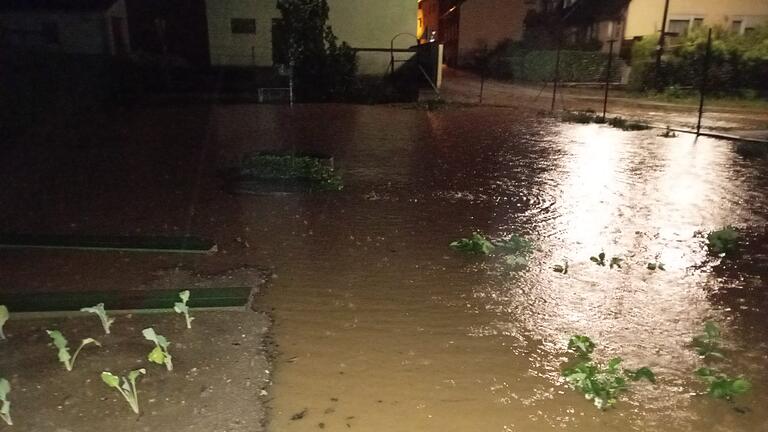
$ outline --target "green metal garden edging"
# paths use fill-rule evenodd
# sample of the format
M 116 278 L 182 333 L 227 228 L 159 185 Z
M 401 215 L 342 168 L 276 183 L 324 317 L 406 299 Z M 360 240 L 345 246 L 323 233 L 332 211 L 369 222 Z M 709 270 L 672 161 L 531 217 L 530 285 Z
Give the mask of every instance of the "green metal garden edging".
M 77 235 L 61 235 L 9 234 L 0 234 L 0 249 L 61 249 L 142 252 L 177 253 L 213 253 L 217 251 L 217 246 L 213 242 L 196 237 L 187 236 L 181 237 L 145 236 L 99 236 Z
M 118 291 L 88 292 L 22 293 L 0 293 L 0 304 L 7 306 L 11 313 L 18 312 L 44 312 L 77 311 L 84 307 L 94 306 L 99 303 L 104 303 L 106 310 L 172 309 L 175 302 L 179 301 L 178 293 L 184 288 L 170 290 L 140 290 Z M 246 307 L 252 297 L 253 287 L 225 287 L 223 288 L 200 288 L 190 289 L 190 298 L 188 305 L 192 308 Z

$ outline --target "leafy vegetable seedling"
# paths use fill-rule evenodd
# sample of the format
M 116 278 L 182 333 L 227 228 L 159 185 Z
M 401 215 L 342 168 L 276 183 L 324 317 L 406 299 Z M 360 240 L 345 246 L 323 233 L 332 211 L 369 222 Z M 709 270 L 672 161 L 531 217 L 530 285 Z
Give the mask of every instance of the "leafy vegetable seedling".
M 97 314 L 100 319 L 101 323 L 106 334 L 110 334 L 110 328 L 116 319 L 108 317 L 104 307 L 104 303 L 100 303 L 95 306 L 91 307 L 86 307 L 81 309 L 82 312 L 86 312 L 93 313 Z
M 622 265 L 623 259 L 618 257 L 612 257 L 609 266 L 609 268 L 612 269 L 615 267 L 622 268 Z
M 705 323 L 704 330 L 704 334 L 694 337 L 692 343 L 699 355 L 705 358 L 723 359 L 724 355 L 720 346 L 720 328 L 713 322 L 709 321 Z
M 604 366 L 597 363 L 590 356 L 596 346 L 588 336 L 576 335 L 569 340 L 568 349 L 577 354 L 577 362 L 574 366 L 564 369 L 562 373 L 568 383 L 575 389 L 583 393 L 588 400 L 592 400 L 596 407 L 603 410 L 613 406 L 617 401 L 617 396 L 628 388 L 625 376 L 634 381 L 645 379 L 653 383 L 655 382 L 655 376 L 649 368 L 645 367 L 635 370 L 620 370 L 622 359 L 618 357 L 613 358 Z
M 136 379 L 141 375 L 146 374 L 146 370 L 142 368 L 142 369 L 133 370 L 129 372 L 127 378 L 122 376 L 122 387 L 120 384 L 120 379 L 108 371 L 102 372 L 101 377 L 105 384 L 115 389 L 123 396 L 130 406 L 134 413 L 139 414 L 139 406 L 138 395 L 136 387 Z
M 467 253 L 488 255 L 496 248 L 491 242 L 481 235 L 476 233 L 473 233 L 472 237 L 468 239 L 464 238 L 451 243 L 450 247 L 458 251 Z
M 4 333 L 3 328 L 6 322 L 8 321 L 9 317 L 9 312 L 6 306 L 4 305 L 0 305 L 0 339 L 5 340 L 6 338 Z
M 657 262 L 649 262 L 647 265 L 647 269 L 652 271 L 659 270 L 661 271 L 665 271 L 665 266 L 663 263 Z
M 563 274 L 568 274 L 568 268 L 569 270 L 568 262 L 566 261 L 561 265 L 554 265 L 553 267 L 553 271 Z
M 592 256 L 591 255 L 590 260 L 600 266 L 605 266 L 605 260 L 606 256 L 604 252 L 600 252 L 597 256 Z
M 184 314 L 185 319 L 187 328 L 191 330 L 191 322 L 195 319 L 189 315 L 189 307 L 186 305 L 190 297 L 190 290 L 184 290 L 179 293 L 179 296 L 182 302 L 175 302 L 174 307 L 175 312 L 179 313 Z
M 59 330 L 45 330 L 53 340 L 54 345 L 58 350 L 58 355 L 59 361 L 63 363 L 68 372 L 73 369 L 77 356 L 84 346 L 92 343 L 98 346 L 102 346 L 99 342 L 91 338 L 86 338 L 81 341 L 80 345 L 75 352 L 74 355 L 70 355 L 67 340 Z
M 741 237 L 740 233 L 735 228 L 728 226 L 721 229 L 710 232 L 707 236 L 707 246 L 710 254 L 717 255 L 728 255 L 734 252 Z
M 518 255 L 529 255 L 533 250 L 533 243 L 525 238 L 515 234 L 511 234 L 508 238 L 504 239 L 493 240 L 491 243 L 497 248 L 507 253 Z
M 736 378 L 731 377 L 714 369 L 703 367 L 695 371 L 695 374 L 706 383 L 709 385 L 708 390 L 708 394 L 712 397 L 718 399 L 723 399 L 732 402 L 735 396 L 745 393 L 751 389 L 751 383 L 745 378 L 740 376 Z
M 0 402 L 2 403 L 0 406 L 0 417 L 9 425 L 13 425 L 13 423 L 10 414 L 11 403 L 8 399 L 8 394 L 11 390 L 10 384 L 8 380 L 4 378 L 0 378 Z
M 148 358 L 151 362 L 159 364 L 165 364 L 168 371 L 172 371 L 173 369 L 172 357 L 168 351 L 168 348 L 170 344 L 164 336 L 156 334 L 153 328 L 150 327 L 143 330 L 142 333 L 146 339 L 154 342 L 155 348 L 149 353 Z

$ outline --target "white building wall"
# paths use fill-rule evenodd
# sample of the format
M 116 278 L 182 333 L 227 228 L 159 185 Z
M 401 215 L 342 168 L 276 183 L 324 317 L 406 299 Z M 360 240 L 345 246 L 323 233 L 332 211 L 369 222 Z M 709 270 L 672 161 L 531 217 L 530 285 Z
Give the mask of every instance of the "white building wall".
M 272 40 L 271 33 L 272 19 L 280 16 L 276 8 L 276 0 L 206 0 L 211 64 L 215 66 L 229 65 L 246 66 L 272 66 Z M 254 34 L 232 34 L 231 22 L 232 18 L 256 19 L 256 28 Z

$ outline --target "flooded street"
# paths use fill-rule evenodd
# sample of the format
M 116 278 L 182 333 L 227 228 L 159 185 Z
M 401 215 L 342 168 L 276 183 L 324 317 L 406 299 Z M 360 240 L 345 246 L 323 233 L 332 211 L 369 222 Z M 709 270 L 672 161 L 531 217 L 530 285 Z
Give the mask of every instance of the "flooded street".
M 103 140 L 83 141 L 73 132 L 79 157 L 68 159 L 69 148 L 59 143 L 50 154 L 25 145 L 3 163 L 5 188 L 0 219 L 6 228 L 22 232 L 179 235 L 191 234 L 217 241 L 220 251 L 211 257 L 42 251 L 4 252 L 0 257 L 0 285 L 19 290 L 137 289 L 175 269 L 214 273 L 247 266 L 268 267 L 273 274 L 257 302 L 274 317 L 273 335 L 278 347 L 268 396 L 271 407 L 269 430 L 281 431 L 579 431 L 755 432 L 768 430 L 768 417 L 761 408 L 768 403 L 768 313 L 766 223 L 768 216 L 768 165 L 738 157 L 732 143 L 684 135 L 666 140 L 655 131 L 625 132 L 604 126 L 564 124 L 519 108 L 447 108 L 432 112 L 402 107 L 330 105 L 279 106 L 233 105 L 155 108 L 129 113 L 112 125 L 99 125 Z M 346 183 L 342 192 L 232 196 L 223 192 L 215 170 L 247 152 L 260 150 L 309 151 L 333 155 Z M 597 343 L 595 358 L 601 362 L 620 355 L 626 368 L 651 367 L 658 384 L 634 383 L 612 410 L 602 412 L 566 385 L 561 376 L 570 335 L 587 334 Z M 732 404 L 709 398 L 693 371 L 705 365 L 689 344 L 709 319 L 720 325 L 728 359 L 718 366 L 731 375 L 748 377 L 755 388 Z M 512 271 L 501 256 L 468 256 L 452 250 L 448 244 L 476 232 L 497 238 L 519 233 L 536 245 L 526 270 Z M 724 261 L 707 256 L 704 238 L 694 233 L 734 224 L 746 233 L 744 252 Z M 624 259 L 621 269 L 597 266 L 589 258 L 600 253 Z M 14 166 L 39 167 L 45 175 L 14 178 Z M 667 271 L 649 271 L 648 262 L 664 262 Z M 552 267 L 568 261 L 568 274 L 555 273 Z
M 768 429 L 768 419 L 759 407 L 767 402 L 766 301 L 762 246 L 752 244 L 745 260 L 755 266 L 719 272 L 718 260 L 707 258 L 703 240 L 693 233 L 733 224 L 761 234 L 767 213 L 764 192 L 768 186 L 764 166 L 739 159 L 730 143 L 684 136 L 672 139 L 658 138 L 654 132 L 624 132 L 606 127 L 560 124 L 523 112 L 504 109 L 454 109 L 430 113 L 397 108 L 341 107 L 333 115 L 300 106 L 293 115 L 317 128 L 293 130 L 292 143 L 309 140 L 335 155 L 347 183 L 341 194 L 243 198 L 243 215 L 252 221 L 262 261 L 277 272 L 263 299 L 273 309 L 278 347 L 271 430 L 462 431 L 531 431 L 568 430 L 759 431 Z M 598 345 L 596 356 L 602 360 L 621 355 L 627 367 L 651 366 L 659 383 L 634 385 L 613 410 L 601 413 L 560 379 L 567 341 L 571 334 L 588 334 Z M 728 403 L 693 394 L 706 389 L 691 373 L 703 364 L 689 344 L 707 319 L 721 323 L 730 352 L 728 369 L 751 378 L 755 389 L 739 401 L 754 411 L 739 415 Z M 533 240 L 537 248 L 526 271 L 512 273 L 498 257 L 467 257 L 451 250 L 447 244 L 476 231 L 499 238 L 516 232 Z M 622 270 L 596 266 L 588 258 L 601 252 L 626 259 Z M 552 266 L 567 260 L 571 266 L 567 276 L 552 272 Z M 665 262 L 666 272 L 646 270 L 647 262 Z

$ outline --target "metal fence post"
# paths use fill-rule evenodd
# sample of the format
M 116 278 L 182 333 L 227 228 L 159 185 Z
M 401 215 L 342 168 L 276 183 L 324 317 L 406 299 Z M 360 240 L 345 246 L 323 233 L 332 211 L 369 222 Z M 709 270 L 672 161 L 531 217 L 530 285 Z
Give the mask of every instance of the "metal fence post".
M 697 129 L 696 128 L 697 137 L 700 133 L 701 129 L 704 105 L 705 98 L 705 94 L 707 90 L 708 79 L 711 57 L 712 35 L 712 28 L 710 28 L 708 32 L 708 37 L 706 51 L 703 63 L 703 68 L 700 86 L 700 99 L 698 116 Z
M 605 91 L 604 97 L 603 112 L 603 122 L 607 121 L 606 120 L 607 110 L 607 106 L 612 73 L 612 65 L 614 48 L 614 44 L 617 40 L 611 39 L 609 42 L 609 55 L 606 74 Z

